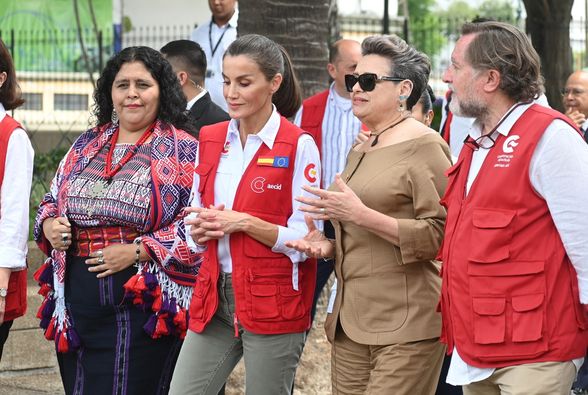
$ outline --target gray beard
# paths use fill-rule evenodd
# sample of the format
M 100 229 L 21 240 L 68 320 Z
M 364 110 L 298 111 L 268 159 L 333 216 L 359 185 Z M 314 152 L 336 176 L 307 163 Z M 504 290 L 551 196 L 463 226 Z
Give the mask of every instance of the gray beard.
M 452 113 L 457 116 L 472 118 L 479 120 L 485 117 L 486 113 L 487 113 L 486 108 L 483 104 L 475 101 L 472 101 L 468 103 L 459 102 L 458 100 L 453 99 L 449 104 L 449 108 Z

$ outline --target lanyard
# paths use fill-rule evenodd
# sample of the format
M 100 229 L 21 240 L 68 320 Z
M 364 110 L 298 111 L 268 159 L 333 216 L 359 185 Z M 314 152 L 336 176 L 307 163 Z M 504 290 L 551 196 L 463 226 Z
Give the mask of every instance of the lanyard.
M 222 33 L 215 46 L 213 48 L 212 39 L 212 30 L 213 20 L 211 20 L 209 26 L 209 43 L 211 51 L 211 59 L 213 58 L 223 38 L 229 27 L 229 23 L 228 22 Z

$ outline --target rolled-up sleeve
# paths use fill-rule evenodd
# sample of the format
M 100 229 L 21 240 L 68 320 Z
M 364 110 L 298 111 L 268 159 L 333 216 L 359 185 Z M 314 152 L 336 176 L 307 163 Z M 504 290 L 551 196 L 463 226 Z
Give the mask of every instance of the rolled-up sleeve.
M 406 264 L 434 259 L 441 244 L 446 216 L 446 210 L 439 202 L 445 191 L 447 180 L 444 174 L 445 170 L 450 167 L 451 163 L 448 149 L 442 142 L 432 141 L 418 147 L 411 159 L 407 172 L 407 178 L 410 192 L 413 198 L 414 218 L 406 219 L 397 219 L 399 232 L 399 246 L 402 256 L 402 261 Z

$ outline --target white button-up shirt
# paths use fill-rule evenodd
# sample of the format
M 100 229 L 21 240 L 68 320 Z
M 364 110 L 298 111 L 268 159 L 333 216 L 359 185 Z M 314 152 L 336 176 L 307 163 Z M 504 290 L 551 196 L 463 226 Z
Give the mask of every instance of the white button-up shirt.
M 224 53 L 228 47 L 237 37 L 238 8 L 235 12 L 227 24 L 223 26 L 219 26 L 211 20 L 197 27 L 191 34 L 190 39 L 200 45 L 205 52 L 207 63 L 207 69 L 205 81 L 205 86 L 211 96 L 212 101 L 219 106 L 226 112 L 228 108 L 223 93 L 222 62 Z M 212 52 L 219 43 L 213 56 Z
M 566 251 L 577 273 L 581 303 L 588 304 L 588 244 L 584 241 L 588 232 L 588 205 L 584 204 L 584 199 L 588 194 L 588 146 L 574 129 L 562 120 L 555 120 L 547 128 L 538 143 L 531 159 L 529 174 L 531 184 L 536 191 L 547 203 L 551 215 L 562 240 Z M 454 348 L 447 378 L 448 383 L 454 385 L 464 385 L 486 379 L 494 373 L 494 368 L 478 368 L 467 364 L 459 355 L 457 348 Z M 488 154 L 489 149 L 479 149 L 473 153 L 472 162 L 469 170 L 466 191 L 468 193 Z M 496 131 L 507 137 L 513 125 L 532 104 L 518 106 L 502 122 Z M 478 123 L 474 123 L 469 130 L 469 135 L 475 139 L 481 136 L 482 132 Z M 577 368 L 581 366 L 583 358 L 573 361 Z
M 29 229 L 29 201 L 32 179 L 34 152 L 26 132 L 22 128 L 18 128 L 13 131 L 8 142 L 6 158 L 1 158 L 5 163 L 4 177 L 0 191 L 0 267 L 20 270 L 26 266 L 27 244 Z M 0 122 L 6 115 L 6 111 L 0 102 Z
M 216 175 L 214 189 L 214 197 L 215 205 L 224 204 L 226 209 L 232 208 L 238 186 L 245 171 L 262 144 L 272 149 L 281 121 L 280 116 L 274 107 L 272 115 L 259 133 L 248 135 L 245 146 L 241 144 L 237 120 L 230 120 L 225 146 L 229 153 L 221 155 Z M 298 195 L 311 196 L 302 190 L 303 185 L 320 186 L 320 163 L 318 150 L 311 136 L 304 134 L 299 138 L 295 161 L 292 183 L 292 198 L 291 202 L 293 211 L 287 222 L 287 226 L 278 226 L 278 238 L 271 251 L 286 254 L 295 265 L 307 259 L 306 255 L 284 245 L 286 241 L 299 239 L 305 236 L 308 232 L 303 213 L 298 209 L 301 204 L 293 199 Z M 218 242 L 218 257 L 222 272 L 232 273 L 232 260 L 230 248 L 230 235 L 226 235 Z M 201 196 L 197 193 L 199 185 L 199 177 L 195 175 L 193 188 L 194 194 L 191 206 L 201 207 Z M 316 173 L 312 182 L 305 175 L 305 170 L 311 163 L 315 165 Z M 188 237 L 188 243 L 194 247 L 197 245 Z M 292 278 L 296 289 L 297 279 Z M 295 268 L 292 276 L 297 276 Z M 195 163 L 198 165 L 198 155 Z

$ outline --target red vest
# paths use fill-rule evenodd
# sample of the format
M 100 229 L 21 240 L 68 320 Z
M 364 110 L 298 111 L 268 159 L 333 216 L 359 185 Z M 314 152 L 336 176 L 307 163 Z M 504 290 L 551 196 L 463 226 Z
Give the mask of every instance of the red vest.
M 443 262 L 441 307 L 443 320 L 442 341 L 447 342 L 450 353 L 456 345 L 460 355 L 468 364 L 479 367 L 500 367 L 544 361 L 565 361 L 584 356 L 588 342 L 588 325 L 579 298 L 577 277 L 551 216 L 546 201 L 534 191 L 529 178 L 530 161 L 537 144 L 549 124 L 556 118 L 570 123 L 565 116 L 553 110 L 533 104 L 516 122 L 508 136 L 499 135 L 494 146 L 488 154 L 467 196 L 464 194 L 473 152 L 470 148 L 463 148 L 457 164 L 448 170 L 449 182 L 442 202 L 448 209 L 444 242 L 441 248 L 441 258 Z
M 27 291 L 27 269 L 12 272 L 10 276 L 8 288 L 8 294 L 6 300 L 6 306 L 5 310 L 4 321 L 10 321 L 25 314 L 27 305 L 26 295 Z M 0 187 L 3 181 L 5 168 L 5 162 L 9 139 L 13 131 L 17 128 L 23 128 L 20 124 L 8 115 L 6 115 L 0 124 Z
M 314 139 L 319 149 L 319 153 L 321 153 L 322 148 L 322 125 L 329 93 L 329 88 L 303 101 L 303 109 L 300 128 L 310 134 Z
M 248 331 L 260 334 L 271 334 L 294 333 L 308 330 L 310 326 L 310 310 L 313 298 L 316 276 L 316 260 L 312 259 L 299 264 L 299 291 L 294 290 L 292 283 L 292 263 L 286 255 L 272 252 L 270 248 L 243 233 L 235 233 L 230 235 L 230 247 L 233 266 L 232 279 L 235 296 L 236 320 Z M 248 213 L 273 224 L 285 226 L 292 212 L 292 193 L 291 189 L 298 139 L 303 132 L 283 118 L 272 149 L 262 144 L 245 171 L 238 186 L 233 206 L 234 210 Z M 220 268 L 217 255 L 217 240 L 209 241 L 198 276 L 190 307 L 189 328 L 196 332 L 202 332 L 215 313 L 218 305 L 217 282 Z M 215 178 L 228 128 L 228 121 L 202 128 L 200 132 L 199 153 L 199 164 L 196 171 L 200 178 L 199 191 L 204 208 L 214 203 L 214 190 Z M 288 167 L 259 166 L 257 162 L 259 157 L 288 157 Z

